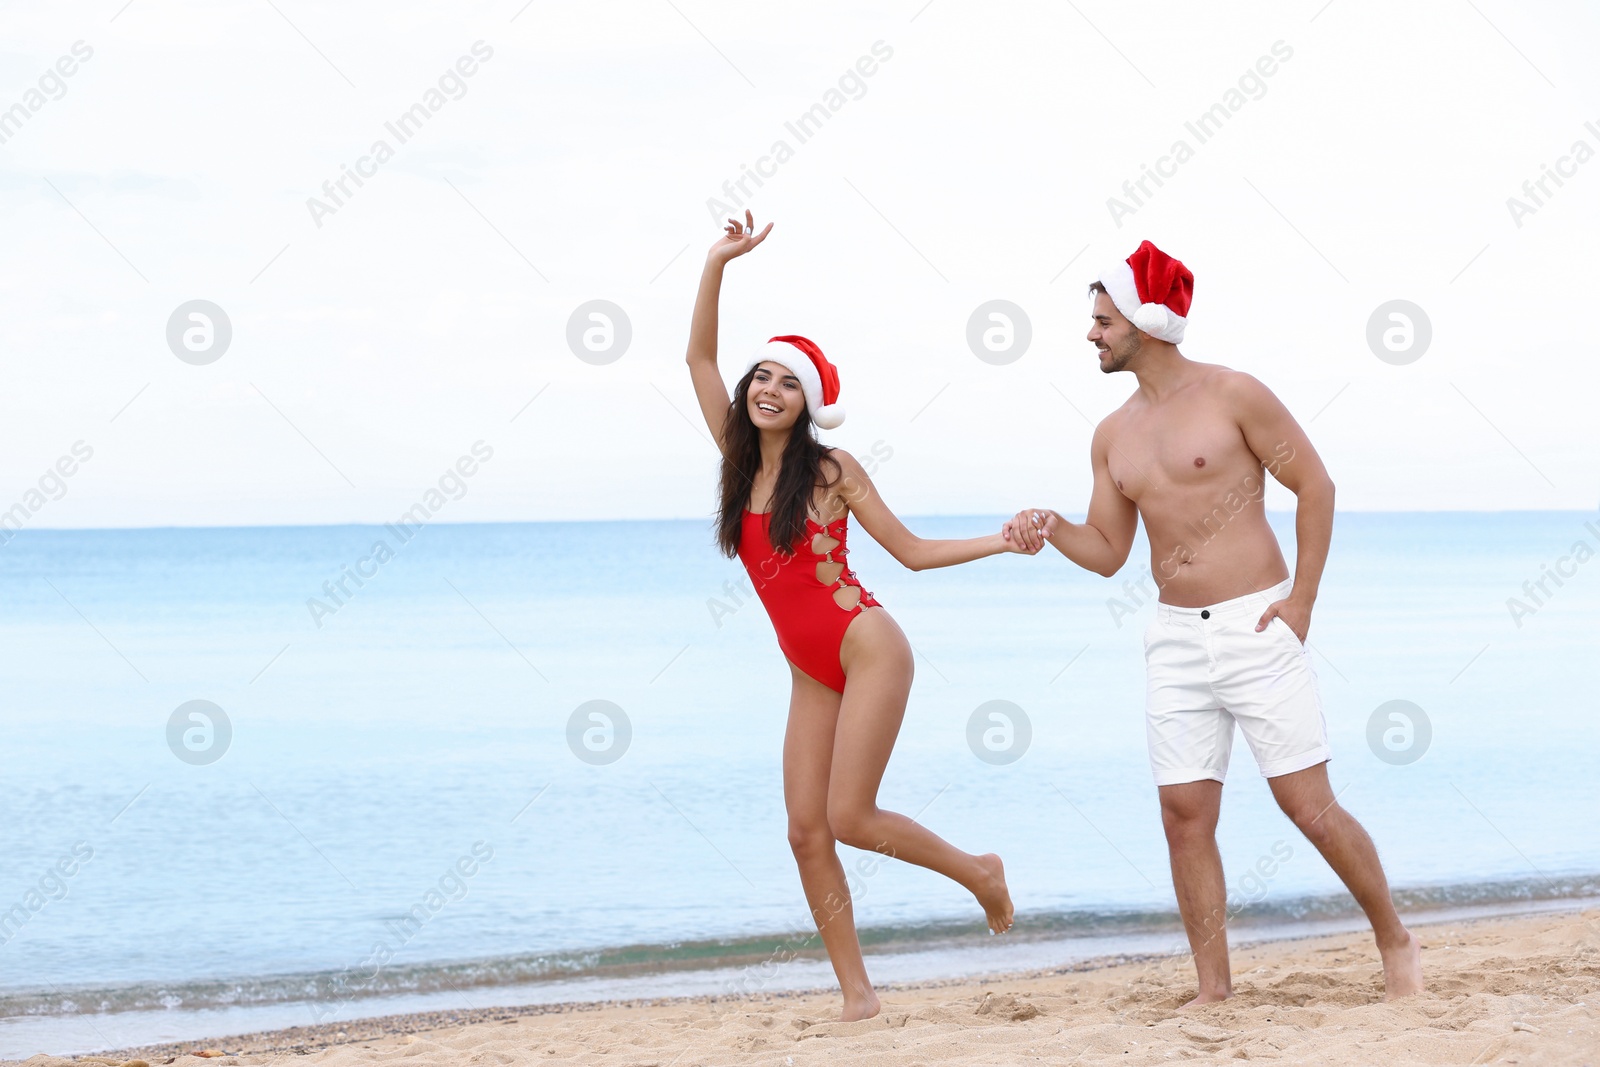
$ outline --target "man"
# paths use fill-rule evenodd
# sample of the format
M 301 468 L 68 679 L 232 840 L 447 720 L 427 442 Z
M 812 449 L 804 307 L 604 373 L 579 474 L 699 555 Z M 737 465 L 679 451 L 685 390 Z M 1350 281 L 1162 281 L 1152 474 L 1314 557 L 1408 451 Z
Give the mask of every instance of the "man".
M 1127 561 L 1139 516 L 1144 520 L 1160 602 L 1146 632 L 1148 740 L 1178 903 L 1195 961 L 1200 990 L 1187 1006 L 1223 1000 L 1232 994 L 1226 935 L 1226 889 L 1215 834 L 1235 723 L 1241 728 L 1277 802 L 1338 874 L 1372 922 L 1389 1000 L 1422 990 L 1420 945 L 1399 920 L 1373 843 L 1360 824 L 1336 802 L 1325 768 L 1330 752 L 1313 671 L 1304 644 L 1331 537 L 1335 487 L 1304 432 L 1274 394 L 1249 374 L 1187 359 L 1179 352 L 1194 282 L 1189 270 L 1146 240 L 1132 256 L 1103 273 L 1091 286 L 1093 324 L 1086 338 L 1097 347 L 1102 372 L 1133 372 L 1139 388 L 1096 428 L 1091 445 L 1093 489 L 1085 523 L 1071 523 L 1050 509 L 1021 511 L 1004 529 L 1035 552 L 1047 541 L 1076 564 L 1109 578 Z M 1265 514 L 1263 468 L 1296 494 L 1297 567 L 1293 580 Z

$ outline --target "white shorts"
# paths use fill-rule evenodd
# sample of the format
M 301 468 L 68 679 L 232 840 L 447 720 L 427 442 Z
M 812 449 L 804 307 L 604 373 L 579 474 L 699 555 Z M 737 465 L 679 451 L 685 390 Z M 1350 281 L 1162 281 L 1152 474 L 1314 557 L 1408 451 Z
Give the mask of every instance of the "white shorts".
M 1254 629 L 1267 605 L 1288 596 L 1293 582 L 1288 578 L 1275 587 L 1203 608 L 1182 608 L 1159 603 L 1144 636 L 1147 671 L 1147 739 L 1154 778 L 1157 786 L 1226 779 L 1235 722 L 1239 724 L 1264 777 L 1271 778 L 1308 768 L 1331 758 L 1325 721 L 1310 660 L 1300 640 L 1281 618 L 1274 617 L 1263 632 Z

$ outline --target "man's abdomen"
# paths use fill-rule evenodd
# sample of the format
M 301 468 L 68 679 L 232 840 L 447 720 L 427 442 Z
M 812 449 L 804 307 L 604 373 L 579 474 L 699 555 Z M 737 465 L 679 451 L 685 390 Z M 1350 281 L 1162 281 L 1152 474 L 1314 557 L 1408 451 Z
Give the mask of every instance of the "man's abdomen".
M 1186 607 L 1198 607 L 1229 600 L 1281 582 L 1290 575 L 1282 551 L 1265 517 L 1263 501 L 1247 501 L 1235 512 L 1225 503 L 1209 511 L 1195 510 L 1190 519 L 1144 518 L 1151 546 L 1151 568 L 1163 603 Z

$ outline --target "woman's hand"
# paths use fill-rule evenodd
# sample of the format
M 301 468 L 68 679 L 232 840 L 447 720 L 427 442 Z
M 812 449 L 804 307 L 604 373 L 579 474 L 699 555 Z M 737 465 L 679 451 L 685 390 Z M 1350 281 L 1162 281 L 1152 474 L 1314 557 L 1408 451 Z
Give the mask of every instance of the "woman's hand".
M 708 253 L 708 262 L 724 264 L 730 260 L 746 253 L 761 243 L 771 231 L 773 223 L 769 222 L 759 234 L 755 234 L 752 213 L 747 209 L 745 223 L 730 218 L 726 227 L 726 235 L 713 244 Z
M 1028 554 L 1035 554 L 1040 551 L 1053 532 L 1058 517 L 1051 509 L 1030 509 L 1020 512 L 1002 526 L 1002 534 L 1012 551 Z
M 1011 524 L 1009 521 L 1002 529 L 1001 535 L 1002 552 L 1035 555 L 1039 549 L 1031 549 L 1018 537 L 1011 535 Z

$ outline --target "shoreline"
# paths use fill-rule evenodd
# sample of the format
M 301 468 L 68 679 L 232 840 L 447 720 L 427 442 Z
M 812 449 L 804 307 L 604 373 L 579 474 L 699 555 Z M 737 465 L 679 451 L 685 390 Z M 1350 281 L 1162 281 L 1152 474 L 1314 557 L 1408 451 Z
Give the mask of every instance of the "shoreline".
M 1437 1001 L 1447 994 L 1470 999 L 1480 993 L 1437 966 L 1443 949 L 1469 953 L 1514 937 L 1546 941 L 1548 958 L 1532 972 L 1554 971 L 1577 982 L 1570 1005 L 1594 1025 L 1585 1048 L 1600 1048 L 1600 910 L 1592 901 L 1576 907 L 1473 918 L 1417 917 L 1412 927 L 1424 942 L 1430 991 L 1395 1005 L 1384 1004 L 1376 952 L 1365 930 L 1284 936 L 1234 944 L 1235 998 L 1197 1013 L 1176 1013 L 1176 1006 L 1193 993 L 1189 958 L 1156 953 L 1105 955 L 1049 968 L 879 985 L 884 1010 L 876 1019 L 846 1024 L 836 1022 L 838 993 L 830 989 L 777 989 L 751 994 L 709 994 L 550 1003 L 390 1014 L 227 1036 L 128 1047 L 64 1058 L 42 1053 L 24 1061 L 33 1067 L 84 1062 L 170 1064 L 198 1065 L 209 1061 L 191 1053 L 208 1050 L 226 1066 L 269 1062 L 288 1053 L 337 1060 L 357 1049 L 400 1048 L 433 1038 L 458 1040 L 593 1029 L 616 1019 L 633 1020 L 627 1027 L 687 1014 L 722 1027 L 751 1013 L 798 1017 L 802 1035 L 819 1027 L 852 1033 L 905 1028 L 907 1007 L 948 1008 L 951 1002 L 978 1002 L 963 1014 L 1001 1015 L 1000 1021 L 1029 1022 L 1050 1013 L 1031 1001 L 1052 991 L 1071 990 L 1074 1004 L 1089 987 L 1125 1000 L 1116 1017 L 1140 1016 L 1139 1031 L 1168 1021 L 1181 1028 L 1205 1017 L 1272 1005 L 1260 989 L 1263 968 L 1312 987 L 1347 1010 L 1436 1015 Z M 1318 996 L 1297 993 L 1282 1002 L 1282 1014 L 1315 1006 Z M 1317 965 L 1324 960 L 1340 963 L 1344 980 L 1336 982 Z M 1498 974 L 1490 986 L 1512 990 L 1517 979 Z
M 105 1047 L 140 1047 L 165 1040 L 175 1029 L 167 1021 L 187 1016 L 202 1033 L 231 1034 L 269 1031 L 314 1022 L 377 1016 L 568 1001 L 636 1001 L 664 996 L 792 990 L 833 981 L 816 931 L 742 934 L 471 958 L 388 963 L 379 981 L 344 983 L 349 974 L 326 970 L 142 981 L 115 985 L 53 985 L 48 989 L 0 990 L 0 1058 L 18 1051 L 4 1030 L 28 1018 L 48 1033 L 44 1020 L 105 1019 L 113 1036 Z M 1081 906 L 1073 909 L 1029 912 L 1025 923 L 1003 938 L 991 938 L 981 922 L 950 917 L 861 927 L 859 937 L 879 981 L 902 983 L 937 978 L 1025 972 L 1066 962 L 1174 951 L 1183 946 L 1182 925 L 1175 908 Z M 1565 873 L 1533 883 L 1506 879 L 1400 887 L 1391 893 L 1400 912 L 1422 922 L 1600 907 L 1600 872 Z M 1346 892 L 1285 897 L 1267 905 L 1252 901 L 1228 916 L 1234 943 L 1354 929 L 1366 921 Z M 95 1012 L 78 1011 L 81 1004 L 97 1004 Z

